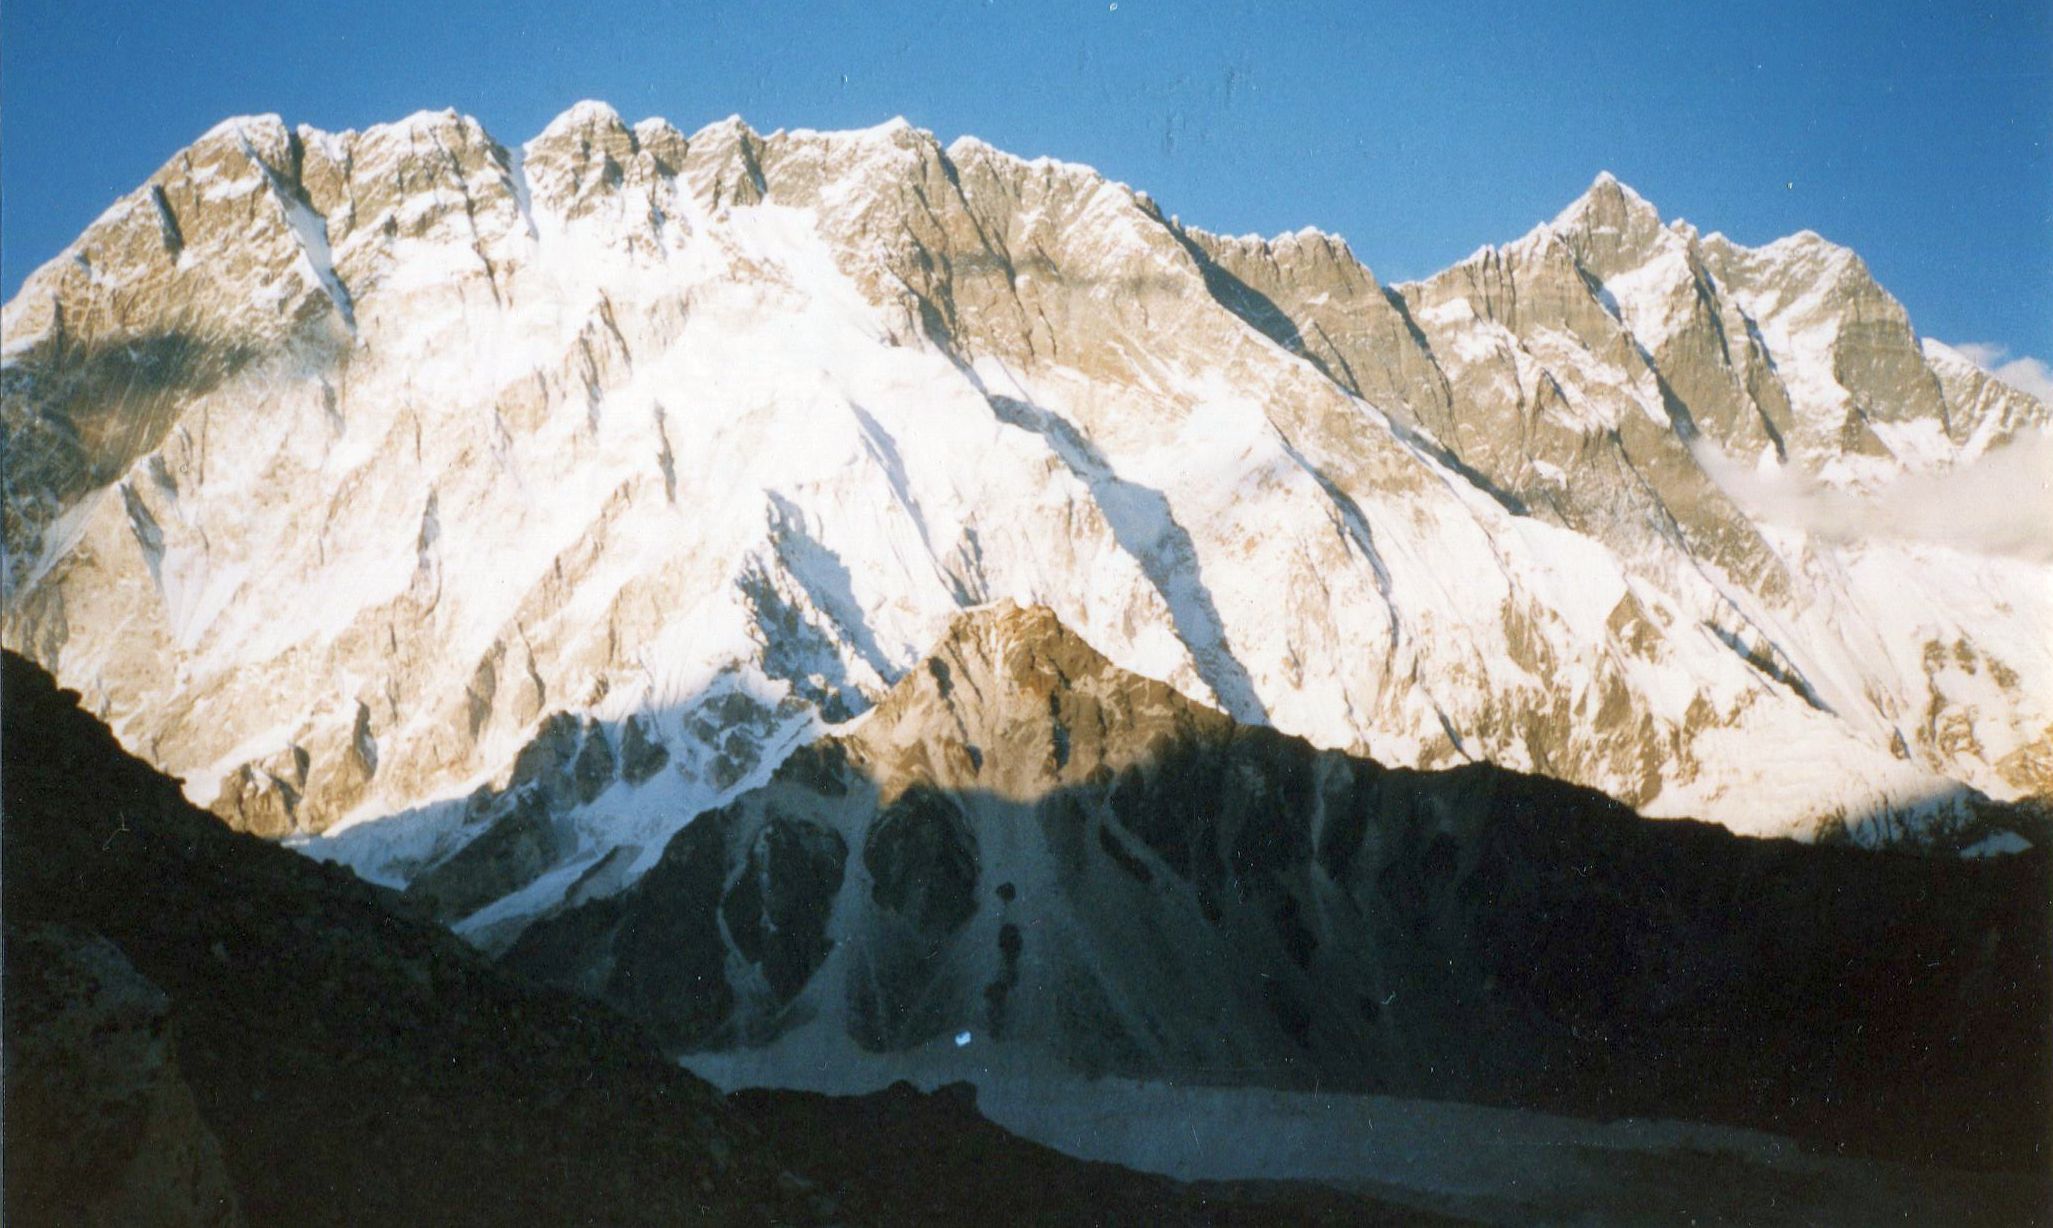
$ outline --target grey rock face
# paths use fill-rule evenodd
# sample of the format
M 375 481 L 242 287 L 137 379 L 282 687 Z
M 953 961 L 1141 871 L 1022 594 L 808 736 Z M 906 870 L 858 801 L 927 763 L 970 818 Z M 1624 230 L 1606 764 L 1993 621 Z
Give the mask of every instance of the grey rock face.
M 544 792 L 523 793 L 507 812 L 490 821 L 490 826 L 460 849 L 413 879 L 406 894 L 421 901 L 433 914 L 446 921 L 455 921 L 526 885 L 561 861 L 569 843 Z
M 269 838 L 281 838 L 295 831 L 294 813 L 299 799 L 298 791 L 284 781 L 247 764 L 234 771 L 211 807 L 234 829 Z
M 57 925 L 7 930 L 7 1209 L 11 1221 L 90 1226 L 165 1225 L 240 1225 L 244 1220 L 215 1136 L 205 1123 L 177 1063 L 169 1001 L 106 939 Z
M 535 737 L 517 754 L 504 790 L 482 788 L 465 801 L 465 825 L 479 830 L 465 842 L 411 879 L 406 891 L 444 921 L 456 921 L 526 886 L 561 863 L 576 847 L 576 836 L 565 816 L 577 807 L 591 803 L 619 778 L 619 766 L 607 731 L 597 722 L 558 712 L 543 720 Z M 635 766 L 653 772 L 663 763 L 661 743 L 649 743 L 646 734 L 628 733 Z
M 829 914 L 844 879 L 847 848 L 839 833 L 816 824 L 773 816 L 749 849 L 740 876 L 723 897 L 722 916 L 737 951 L 745 960 L 759 968 L 774 999 L 793 999 L 825 958 L 830 945 L 826 937 Z
M 645 782 L 669 762 L 668 749 L 654 737 L 646 720 L 636 717 L 628 720 L 624 725 L 620 767 L 621 778 L 632 784 Z

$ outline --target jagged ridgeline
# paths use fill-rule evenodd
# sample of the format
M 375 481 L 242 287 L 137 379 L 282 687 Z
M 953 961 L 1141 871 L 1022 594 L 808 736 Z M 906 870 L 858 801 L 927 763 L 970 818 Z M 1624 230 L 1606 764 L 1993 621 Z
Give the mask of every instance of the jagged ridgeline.
M 449 112 L 337 135 L 254 116 L 220 124 L 107 211 L 6 306 L 0 413 L 8 459 L 4 641 L 50 667 L 133 747 L 235 826 L 290 840 L 418 896 L 478 943 L 503 948 L 536 915 L 616 893 L 651 870 L 682 825 L 764 782 L 788 754 L 877 705 L 965 609 L 1003 600 L 1045 605 L 1114 663 L 1238 721 L 1407 768 L 1489 763 L 1594 788 L 1649 815 L 1702 818 L 1741 831 L 2006 852 L 2040 838 L 2024 809 L 2053 783 L 2053 586 L 2042 553 L 1949 537 L 1833 531 L 1743 499 L 1745 473 L 1861 508 L 1906 481 L 1966 480 L 2044 427 L 2048 409 L 1915 331 L 1854 254 L 1808 233 L 1752 249 L 1672 220 L 1607 176 L 1551 222 L 1417 284 L 1383 285 L 1340 239 L 1311 230 L 1267 240 L 1207 234 L 1092 170 L 890 124 L 857 133 L 756 132 L 734 118 L 693 133 L 585 103 L 518 147 Z

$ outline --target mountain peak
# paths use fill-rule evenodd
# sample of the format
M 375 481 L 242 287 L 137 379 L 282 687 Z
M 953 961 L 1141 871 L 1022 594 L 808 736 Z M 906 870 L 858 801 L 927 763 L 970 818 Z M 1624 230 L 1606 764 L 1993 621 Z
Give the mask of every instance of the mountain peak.
M 938 148 L 939 142 L 932 132 L 914 125 L 902 116 L 895 116 L 882 122 L 865 127 L 846 129 L 817 129 L 805 127 L 779 130 L 772 135 L 801 140 L 836 142 L 882 142 L 901 145 L 907 141 L 931 143 Z
M 1022 604 L 1009 597 L 965 610 L 951 622 L 944 644 L 978 641 L 989 644 L 1015 644 L 1058 648 L 1089 653 L 1105 668 L 1111 667 L 1047 605 L 1036 602 Z
M 1598 173 L 1587 190 L 1555 217 L 1552 227 L 1566 231 L 1581 228 L 1642 228 L 1650 223 L 1659 226 L 1660 212 L 1634 189 L 1606 170 Z
M 252 129 L 276 129 L 283 132 L 285 126 L 281 116 L 276 113 L 260 113 L 228 117 L 215 124 L 197 138 L 195 144 L 208 141 L 215 138 L 232 135 L 240 137 Z
M 730 145 L 738 141 L 757 141 L 761 139 L 759 134 L 740 114 L 736 113 L 703 125 L 688 135 L 689 144 L 696 145 L 708 141 L 721 145 Z
M 1105 730 L 1121 727 L 1144 734 L 1172 727 L 1225 726 L 1228 717 L 1190 701 L 1165 684 L 1121 669 L 1086 641 L 1050 607 L 1004 600 L 967 610 L 953 619 L 930 655 L 906 673 L 855 736 L 872 762 L 888 762 L 947 787 L 973 787 L 1019 797 L 1033 796 L 1060 782 L 1073 782 L 1109 760 L 1128 761 L 1148 739 L 1142 735 L 1131 744 L 1107 742 Z
M 1561 237 L 1587 269 L 1604 279 L 1643 262 L 1662 240 L 1666 232 L 1658 209 L 1608 171 L 1600 172 L 1588 190 L 1541 230 Z
M 587 99 L 578 101 L 555 117 L 543 128 L 543 134 L 560 129 L 573 129 L 599 125 L 623 125 L 622 117 L 614 107 L 601 100 Z
M 950 161 L 960 166 L 979 163 L 995 168 L 1010 168 L 1014 171 L 1031 170 L 1044 175 L 1058 176 L 1080 184 L 1096 184 L 1104 181 L 1104 176 L 1095 168 L 1086 164 L 1071 162 L 1044 155 L 1029 158 L 995 146 L 973 135 L 965 134 L 948 143 L 944 152 Z
M 631 131 L 618 112 L 610 104 L 595 100 L 584 100 L 575 104 L 552 119 L 528 144 L 531 148 L 543 147 L 572 139 L 588 137 L 595 133 L 625 136 Z
M 938 677 L 951 670 L 955 676 L 941 689 L 944 696 L 956 681 L 966 682 L 984 692 L 994 683 L 1000 693 L 1046 675 L 1045 661 L 1061 660 L 1065 681 L 1110 672 L 1114 666 L 1063 621 L 1051 607 L 1037 603 L 1021 604 L 1008 597 L 966 610 L 954 618 L 932 652 L 913 672 Z M 942 662 L 944 669 L 936 671 L 935 662 Z

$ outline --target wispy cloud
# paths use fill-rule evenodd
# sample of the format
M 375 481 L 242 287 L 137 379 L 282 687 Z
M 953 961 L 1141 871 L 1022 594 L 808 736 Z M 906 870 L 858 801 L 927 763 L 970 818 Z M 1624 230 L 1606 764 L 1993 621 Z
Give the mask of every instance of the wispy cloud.
M 1765 522 L 1804 530 L 1831 540 L 1854 541 L 1878 538 L 1931 542 L 1974 553 L 2053 563 L 2053 433 L 2031 430 L 1965 464 L 1941 472 L 1905 474 L 1882 487 L 1858 494 L 1828 487 L 1792 467 L 1747 465 L 1701 439 L 1692 447 L 1708 475 L 1747 513 Z
M 2053 368 L 2040 359 L 2024 355 L 2012 357 L 2006 346 L 1984 342 L 1953 343 L 1952 348 L 1998 379 L 2048 404 L 2053 404 Z

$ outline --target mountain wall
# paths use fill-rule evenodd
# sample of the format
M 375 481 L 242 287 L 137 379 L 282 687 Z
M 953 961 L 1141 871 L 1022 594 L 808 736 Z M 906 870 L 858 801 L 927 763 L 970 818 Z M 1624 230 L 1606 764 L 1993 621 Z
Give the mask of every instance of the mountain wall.
M 1770 480 L 1864 508 L 1910 482 L 1972 481 L 1977 466 L 2039 437 L 2048 409 L 1918 336 L 1854 254 L 1807 233 L 1754 250 L 1669 220 L 1608 176 L 1553 221 L 1420 283 L 1385 286 L 1333 235 L 1230 238 L 1202 232 L 1093 170 L 890 124 L 856 133 L 756 132 L 734 118 L 691 132 L 582 103 L 518 147 L 447 111 L 340 135 L 247 116 L 202 135 L 29 279 L 0 317 L 0 442 L 7 450 L 3 639 L 78 688 L 125 742 L 234 824 L 421 891 L 469 936 L 500 943 L 538 912 L 634 881 L 686 821 L 762 782 L 789 753 L 881 701 L 965 607 L 1041 603 L 1119 665 L 1244 722 L 1412 768 L 1489 763 L 1591 786 L 1650 815 L 1702 817 L 1744 832 L 2004 848 L 2030 843 L 2001 808 L 2053 788 L 2053 563 L 2030 549 L 1825 529 L 1763 507 L 1748 482 Z

